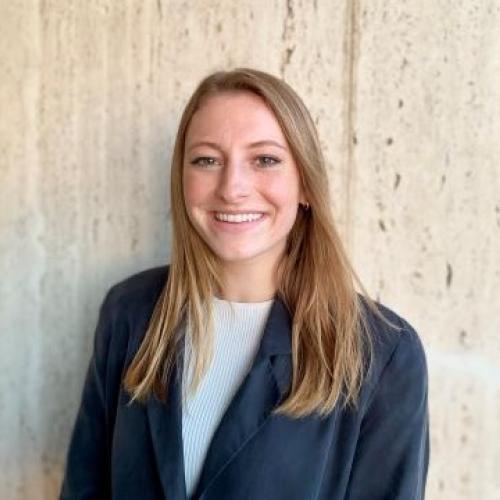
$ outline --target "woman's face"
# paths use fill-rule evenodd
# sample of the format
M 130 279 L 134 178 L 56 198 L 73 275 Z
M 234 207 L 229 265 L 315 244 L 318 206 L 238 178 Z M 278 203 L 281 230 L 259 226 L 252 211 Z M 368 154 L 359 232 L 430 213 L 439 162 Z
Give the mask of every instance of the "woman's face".
M 284 252 L 287 236 L 295 221 L 299 202 L 302 197 L 298 170 L 282 131 L 273 113 L 259 96 L 247 91 L 231 91 L 217 94 L 206 99 L 193 116 L 186 134 L 183 171 L 183 185 L 186 208 L 189 218 L 199 234 L 223 263 L 257 263 L 267 266 L 276 264 Z

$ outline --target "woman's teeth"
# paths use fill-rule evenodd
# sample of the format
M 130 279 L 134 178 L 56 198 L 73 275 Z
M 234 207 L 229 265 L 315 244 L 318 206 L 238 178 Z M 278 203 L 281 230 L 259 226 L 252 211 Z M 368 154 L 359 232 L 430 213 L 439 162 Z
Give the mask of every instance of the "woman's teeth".
M 220 221 L 236 223 L 247 222 L 254 221 L 260 219 L 265 214 L 261 213 L 253 213 L 235 214 L 231 214 L 216 212 L 215 214 L 215 218 Z

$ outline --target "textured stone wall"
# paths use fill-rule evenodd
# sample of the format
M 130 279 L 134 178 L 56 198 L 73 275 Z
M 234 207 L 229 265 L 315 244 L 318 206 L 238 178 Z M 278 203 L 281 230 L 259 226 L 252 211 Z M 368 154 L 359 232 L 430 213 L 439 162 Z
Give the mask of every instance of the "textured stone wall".
M 424 342 L 429 361 L 432 446 L 428 499 L 500 500 L 500 486 L 500 120 L 500 1 L 496 0 L 362 0 L 214 1 L 11 0 L 0 3 L 0 184 L 2 207 L 0 214 L 0 328 L 2 343 L 0 354 L 0 498 L 11 500 L 52 499 L 58 491 L 67 444 L 80 396 L 99 304 L 107 287 L 128 274 L 167 261 L 169 253 L 168 163 L 180 110 L 199 79 L 212 70 L 247 65 L 285 77 L 303 97 L 317 122 L 330 169 L 335 214 L 357 269 L 369 291 L 413 322 Z

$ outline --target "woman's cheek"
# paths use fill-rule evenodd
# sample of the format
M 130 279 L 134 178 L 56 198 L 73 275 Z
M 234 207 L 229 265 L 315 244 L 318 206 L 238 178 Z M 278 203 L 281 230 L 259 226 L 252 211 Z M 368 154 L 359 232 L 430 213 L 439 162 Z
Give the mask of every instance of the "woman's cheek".
M 274 204 L 282 208 L 287 208 L 298 203 L 298 185 L 293 178 L 285 177 L 287 178 L 278 178 L 269 180 L 265 185 L 265 189 L 268 199 Z
M 189 206 L 203 201 L 207 198 L 208 186 L 209 186 L 205 179 L 201 179 L 196 174 L 191 173 L 189 174 L 185 174 L 184 181 L 184 195 L 186 203 Z

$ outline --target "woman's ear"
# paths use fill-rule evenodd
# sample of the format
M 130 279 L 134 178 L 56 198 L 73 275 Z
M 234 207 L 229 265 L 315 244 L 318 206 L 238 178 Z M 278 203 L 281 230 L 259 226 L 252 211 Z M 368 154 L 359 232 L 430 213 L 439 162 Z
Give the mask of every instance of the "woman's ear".
M 300 198 L 299 196 L 299 207 L 300 207 L 305 210 L 308 210 L 310 207 L 310 205 L 306 198 L 304 194 L 301 194 Z
M 302 187 L 300 190 L 299 201 L 299 205 L 309 205 L 307 198 L 305 195 L 304 190 Z

